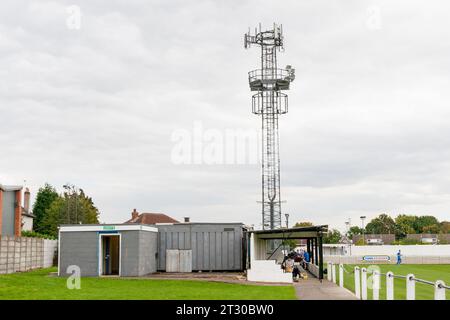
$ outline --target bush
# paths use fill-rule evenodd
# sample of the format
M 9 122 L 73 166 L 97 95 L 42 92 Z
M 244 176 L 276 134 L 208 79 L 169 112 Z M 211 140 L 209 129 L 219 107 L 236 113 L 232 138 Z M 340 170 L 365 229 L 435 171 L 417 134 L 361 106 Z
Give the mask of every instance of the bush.
M 419 245 L 424 244 L 420 241 L 415 239 L 410 239 L 404 238 L 393 242 L 392 244 L 395 245 Z
M 46 239 L 55 240 L 56 238 L 52 236 L 47 234 L 43 234 L 32 231 L 22 231 L 21 234 L 22 237 L 40 238 Z

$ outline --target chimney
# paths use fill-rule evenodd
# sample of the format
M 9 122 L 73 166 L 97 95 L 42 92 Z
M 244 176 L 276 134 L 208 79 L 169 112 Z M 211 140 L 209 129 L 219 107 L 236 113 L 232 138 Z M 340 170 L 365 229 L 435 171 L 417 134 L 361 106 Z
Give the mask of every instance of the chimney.
M 190 221 L 190 217 L 184 217 L 184 223 L 189 223 Z
M 26 188 L 24 194 L 24 211 L 27 213 L 31 212 L 30 211 L 30 193 L 29 188 Z
M 136 209 L 133 209 L 132 216 L 132 220 L 135 220 L 138 216 L 139 214 Z

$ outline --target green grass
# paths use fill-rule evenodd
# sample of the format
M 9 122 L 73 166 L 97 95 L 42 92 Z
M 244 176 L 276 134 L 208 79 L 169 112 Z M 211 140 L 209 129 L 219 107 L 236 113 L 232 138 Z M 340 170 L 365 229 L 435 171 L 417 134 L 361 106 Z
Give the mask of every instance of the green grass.
M 397 265 L 379 264 L 378 266 L 383 274 L 391 270 L 396 275 L 406 275 L 411 273 L 417 278 L 434 282 L 437 280 L 443 280 L 448 286 L 450 283 L 450 265 Z M 416 300 L 430 300 L 434 299 L 434 286 L 416 282 L 415 286 L 416 292 Z M 394 278 L 394 296 L 395 300 L 406 300 L 406 280 L 402 279 Z M 354 292 L 354 274 L 348 274 L 344 272 L 344 286 L 348 289 Z M 386 299 L 386 277 L 381 274 L 380 281 L 381 286 L 379 296 L 381 300 Z M 343 265 L 347 271 L 353 271 L 356 265 Z M 368 288 L 368 300 L 373 299 L 372 290 Z M 337 265 L 336 270 L 337 283 L 339 284 L 339 270 Z M 450 290 L 447 290 L 445 299 L 450 300 Z M 369 265 L 359 265 L 359 267 L 369 267 Z
M 180 299 L 193 300 L 214 300 L 218 299 L 229 300 L 233 299 L 240 300 L 256 300 L 261 299 L 276 300 L 295 299 L 295 292 L 293 286 L 265 286 L 232 284 L 215 282 L 180 280 L 131 279 L 109 278 L 81 278 L 81 289 L 67 289 L 66 283 L 67 279 L 48 275 L 52 272 L 56 272 L 56 268 L 48 268 L 28 272 L 0 275 L 0 300 L 8 299 L 13 300 L 67 299 L 72 300 L 85 300 L 98 299 L 102 300 L 121 299 L 129 299 L 150 300 L 159 299 L 176 300 Z

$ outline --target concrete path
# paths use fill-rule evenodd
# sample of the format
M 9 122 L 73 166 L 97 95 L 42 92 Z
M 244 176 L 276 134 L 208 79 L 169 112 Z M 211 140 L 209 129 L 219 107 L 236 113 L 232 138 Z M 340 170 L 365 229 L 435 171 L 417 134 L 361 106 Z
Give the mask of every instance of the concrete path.
M 241 272 L 205 272 L 177 273 L 173 273 L 159 272 L 140 277 L 130 277 L 130 279 L 148 279 L 171 280 L 192 280 L 201 281 L 218 282 L 251 285 L 276 286 L 292 286 L 288 283 L 277 283 L 259 282 L 247 281 L 245 274 Z
M 323 279 L 322 283 L 316 278 L 309 278 L 305 280 L 299 280 L 299 282 L 294 282 L 295 292 L 296 290 L 296 295 L 299 300 L 357 300 L 356 296 L 348 290 L 340 287 L 332 282 Z

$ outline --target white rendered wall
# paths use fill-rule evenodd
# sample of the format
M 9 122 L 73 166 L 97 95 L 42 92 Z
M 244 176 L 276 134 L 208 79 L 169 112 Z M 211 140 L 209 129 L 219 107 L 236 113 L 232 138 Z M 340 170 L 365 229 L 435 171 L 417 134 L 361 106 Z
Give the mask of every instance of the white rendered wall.
M 23 225 L 22 227 L 22 231 L 32 231 L 33 227 L 33 218 L 25 216 L 22 216 L 22 221 Z
M 44 239 L 43 248 L 43 263 L 42 267 L 46 268 L 49 267 L 53 266 L 54 264 L 55 255 L 57 254 L 58 245 L 58 241 L 54 240 Z
M 259 239 L 256 235 L 252 233 L 250 237 L 250 269 L 247 270 L 247 281 L 266 282 L 293 283 L 292 273 L 286 273 L 282 270 L 280 265 L 277 264 L 275 260 L 265 260 L 266 252 L 266 244 L 264 240 Z
M 351 248 L 349 246 L 337 245 L 324 245 L 324 255 L 330 255 L 330 249 L 328 248 L 335 247 L 345 247 L 346 255 L 349 256 L 380 255 L 384 255 L 395 256 L 399 250 L 401 250 L 401 254 L 406 257 L 407 256 L 450 256 L 450 245 L 372 245 L 358 246 L 352 245 Z M 337 250 L 332 250 L 331 252 L 335 252 Z
M 251 269 L 247 270 L 247 281 L 267 282 L 292 283 L 292 273 L 285 273 L 280 267 L 280 265 L 276 264 L 275 260 L 253 260 L 251 263 Z

